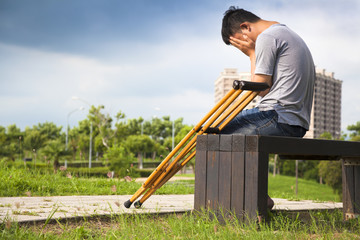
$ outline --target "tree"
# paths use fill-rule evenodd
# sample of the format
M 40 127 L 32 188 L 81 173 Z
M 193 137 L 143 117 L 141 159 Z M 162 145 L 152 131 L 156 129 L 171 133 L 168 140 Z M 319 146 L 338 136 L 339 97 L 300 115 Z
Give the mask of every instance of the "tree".
M 150 135 L 155 141 L 160 143 L 162 144 L 165 140 L 167 138 L 172 136 L 172 131 L 173 123 L 170 119 L 170 116 L 164 116 L 161 118 L 153 118 L 150 125 L 146 123 L 145 124 L 146 127 L 144 133 Z M 182 127 L 183 126 L 182 122 L 183 120 L 184 119 L 180 118 L 174 121 L 175 133 L 179 131 Z
M 136 153 L 137 153 L 139 165 L 139 169 L 142 169 L 143 155 L 143 153 L 150 152 L 154 150 L 155 143 L 154 142 L 149 136 L 145 135 L 133 135 L 128 137 L 125 143 L 126 148 L 130 150 L 131 152 Z
M 181 123 L 181 128 L 177 126 L 179 126 L 176 121 L 175 124 L 175 131 L 176 129 L 175 134 L 176 132 L 175 139 L 175 145 L 176 145 L 190 132 L 193 127 L 192 126 L 184 125 Z M 182 119 L 178 119 L 181 120 L 182 122 Z
M 90 110 L 89 111 L 89 116 L 88 116 L 91 123 L 96 127 L 94 136 L 98 135 L 100 138 L 98 141 L 101 139 L 102 144 L 107 148 L 105 149 L 109 149 L 111 145 L 111 141 L 116 134 L 116 127 L 114 131 L 112 128 L 112 122 L 113 120 L 108 113 L 106 114 L 101 112 L 101 111 L 106 108 L 102 105 L 98 106 L 99 107 L 92 106 Z M 120 112 L 116 114 L 115 118 L 117 122 L 124 118 L 125 118 L 125 114 L 120 111 Z M 100 149 L 100 147 L 97 148 Z
M 68 131 L 68 140 L 69 138 L 67 149 L 70 153 L 71 151 L 72 159 L 73 160 L 75 161 L 76 158 L 76 154 L 79 147 L 78 143 L 79 139 L 77 128 L 73 128 Z
M 34 148 L 37 151 L 44 147 L 48 141 L 57 140 L 62 140 L 62 137 L 64 137 L 61 133 L 62 126 L 58 127 L 53 123 L 45 122 L 47 123 L 39 123 L 38 125 L 34 125 L 32 129 L 28 127 L 25 130 L 24 145 L 24 149 L 28 151 L 29 152 L 33 152 Z
M 346 129 L 353 132 L 350 134 L 351 141 L 360 141 L 360 121 L 357 122 L 357 123 L 353 125 L 349 125 Z
M 320 161 L 319 166 L 318 164 L 319 173 L 320 177 L 324 180 L 324 182 L 328 185 L 333 189 L 334 193 L 339 193 L 337 194 L 341 195 L 342 183 L 342 171 L 341 162 L 339 161 Z M 328 132 L 324 132 L 324 133 L 320 135 L 320 139 L 332 140 L 333 136 L 329 133 Z
M 131 167 L 131 163 L 133 160 L 130 153 L 129 152 L 124 146 L 120 146 L 119 144 L 114 144 L 113 146 L 108 149 L 107 150 L 104 155 L 104 159 L 105 157 L 110 163 L 110 170 L 115 171 L 122 177 L 124 177 L 127 175 L 131 175 L 127 170 Z
M 324 182 L 328 185 L 333 189 L 334 193 L 338 193 L 341 197 L 342 191 L 342 173 L 341 168 L 342 170 L 341 162 L 339 161 L 320 161 L 319 166 L 319 173 L 323 178 Z
M 130 135 L 128 126 L 126 121 L 124 120 L 125 116 L 124 114 L 122 120 L 123 121 L 118 121 L 115 125 L 116 130 L 115 131 L 115 140 L 119 141 L 117 142 L 122 142 Z
M 3 156 L 15 161 L 16 156 L 17 154 L 22 155 L 21 143 L 23 134 L 19 128 L 18 129 L 14 123 L 13 125 L 9 125 L 6 130 L 4 127 L 0 127 L 0 156 Z
M 58 127 L 53 123 L 51 122 L 46 122 L 44 123 L 40 123 L 36 126 L 34 126 L 34 129 L 38 130 L 43 137 L 45 141 L 54 140 L 56 140 L 60 138 L 61 136 L 61 132 L 62 126 Z
M 79 125 L 76 131 L 78 132 L 77 138 L 78 142 L 78 149 L 80 157 L 80 160 L 84 159 L 89 157 L 89 153 L 90 137 L 90 133 L 91 125 L 90 120 L 86 119 L 79 122 Z M 96 136 L 97 135 L 93 134 L 92 137 Z
M 57 140 L 52 140 L 48 141 L 47 145 L 42 149 L 42 153 L 49 159 L 54 161 L 53 162 L 54 169 L 56 172 L 60 165 L 59 162 L 60 157 L 66 155 L 65 147 L 63 141 L 60 140 L 62 139 L 55 139 Z
M 182 128 L 177 131 L 175 135 L 174 143 L 174 147 L 190 132 L 192 128 L 191 126 L 183 125 L 182 124 Z M 167 149 L 168 153 L 172 150 L 172 137 L 167 137 L 164 142 L 163 146 Z M 182 119 L 181 120 L 182 122 Z
M 322 133 L 319 137 L 319 139 L 332 140 L 333 138 L 332 134 L 329 132 L 326 132 Z
M 174 143 L 174 148 L 178 145 L 183 138 L 190 132 L 192 128 L 191 126 L 183 125 L 182 124 L 182 119 L 179 119 L 182 128 L 177 131 L 175 136 Z M 166 138 L 163 145 L 161 146 L 166 147 L 166 151 L 165 156 L 167 156 L 172 150 L 172 139 L 173 138 L 170 137 Z M 191 166 L 192 169 L 194 169 L 194 165 L 195 165 L 194 159 L 187 163 L 187 166 Z M 185 143 L 176 153 L 175 156 L 176 157 L 186 145 Z M 185 167 L 181 170 L 184 171 L 185 171 L 186 168 Z M 175 125 L 176 127 L 176 123 L 175 121 Z
M 41 135 L 41 133 L 40 131 L 36 129 L 32 129 L 28 127 L 25 130 L 24 145 L 24 149 L 31 152 L 35 149 L 37 150 L 43 147 L 45 143 L 46 139 L 45 136 Z
M 5 148 L 5 147 L 7 143 L 6 129 L 4 127 L 0 126 L 0 156 L 6 156 L 7 154 Z

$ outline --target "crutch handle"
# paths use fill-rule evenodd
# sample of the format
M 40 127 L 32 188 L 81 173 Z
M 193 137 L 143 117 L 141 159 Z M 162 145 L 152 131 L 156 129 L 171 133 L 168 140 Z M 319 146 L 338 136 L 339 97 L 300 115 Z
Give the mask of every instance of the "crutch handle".
M 269 88 L 269 87 L 266 83 L 256 82 L 240 80 L 234 80 L 233 84 L 233 88 L 236 90 L 241 89 L 241 90 L 258 91 L 263 91 Z

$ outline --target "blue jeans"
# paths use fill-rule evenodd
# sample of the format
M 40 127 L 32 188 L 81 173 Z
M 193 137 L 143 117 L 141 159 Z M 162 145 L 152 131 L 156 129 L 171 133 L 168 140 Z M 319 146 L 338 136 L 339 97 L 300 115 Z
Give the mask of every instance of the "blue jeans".
M 252 108 L 254 109 L 243 110 L 231 121 L 221 130 L 220 134 L 231 134 L 254 135 L 263 135 L 280 136 L 299 137 L 303 137 L 307 131 L 303 127 L 290 125 L 281 123 L 278 122 L 278 115 L 275 110 L 265 111 L 261 111 L 257 108 Z

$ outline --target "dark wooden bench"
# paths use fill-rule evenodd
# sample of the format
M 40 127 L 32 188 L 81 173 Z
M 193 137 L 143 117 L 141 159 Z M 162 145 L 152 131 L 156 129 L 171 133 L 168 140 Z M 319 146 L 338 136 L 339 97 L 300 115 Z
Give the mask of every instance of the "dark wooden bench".
M 360 142 L 308 139 L 283 137 L 265 136 L 219 135 L 201 135 L 197 137 L 195 172 L 195 190 L 194 209 L 199 211 L 205 209 L 217 212 L 221 210 L 224 214 L 236 214 L 237 218 L 262 219 L 267 217 L 268 171 L 268 164 L 269 154 L 278 154 L 284 156 L 288 159 L 307 160 L 342 160 L 343 204 L 344 219 L 360 217 Z

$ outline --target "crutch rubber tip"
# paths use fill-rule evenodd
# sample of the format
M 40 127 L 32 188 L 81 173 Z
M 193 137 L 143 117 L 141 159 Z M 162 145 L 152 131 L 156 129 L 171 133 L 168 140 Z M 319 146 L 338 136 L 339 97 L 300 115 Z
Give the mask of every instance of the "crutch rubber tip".
M 134 207 L 136 208 L 140 208 L 142 205 L 143 204 L 139 201 L 138 201 L 134 203 Z
M 126 208 L 130 208 L 130 207 L 132 204 L 133 203 L 129 200 L 125 202 L 124 201 L 124 205 Z

